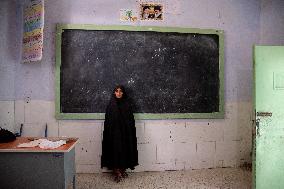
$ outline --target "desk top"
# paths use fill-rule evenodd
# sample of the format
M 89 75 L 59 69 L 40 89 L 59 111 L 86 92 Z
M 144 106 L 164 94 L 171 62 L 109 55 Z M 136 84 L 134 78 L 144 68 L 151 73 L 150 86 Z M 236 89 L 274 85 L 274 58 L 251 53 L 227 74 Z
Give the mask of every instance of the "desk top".
M 0 152 L 68 152 L 73 148 L 74 148 L 77 142 L 78 142 L 78 138 L 74 138 L 52 137 L 44 138 L 46 137 L 17 137 L 16 140 L 8 143 L 0 143 Z M 38 147 L 30 147 L 24 148 L 16 147 L 20 144 L 23 143 L 27 143 L 33 140 L 37 140 L 35 139 L 47 139 L 52 141 L 65 140 L 66 140 L 66 144 L 54 149 L 42 149 L 37 146 Z

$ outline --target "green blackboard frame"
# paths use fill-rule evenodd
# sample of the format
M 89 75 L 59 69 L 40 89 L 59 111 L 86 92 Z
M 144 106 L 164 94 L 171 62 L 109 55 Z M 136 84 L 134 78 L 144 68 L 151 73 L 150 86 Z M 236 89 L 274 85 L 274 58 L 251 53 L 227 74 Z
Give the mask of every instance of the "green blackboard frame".
M 61 44 L 62 34 L 65 28 L 66 29 L 95 30 L 111 30 L 134 31 L 144 31 L 167 32 L 189 33 L 204 34 L 214 34 L 219 36 L 219 80 L 220 84 L 219 91 L 219 111 L 210 113 L 135 113 L 135 119 L 220 119 L 224 118 L 224 33 L 222 30 L 208 29 L 187 28 L 173 27 L 167 27 L 145 26 L 102 26 L 86 24 L 57 24 L 56 31 L 56 55 L 55 78 L 55 115 L 56 119 L 104 119 L 104 113 L 62 113 L 60 107 L 60 78 L 61 56 Z

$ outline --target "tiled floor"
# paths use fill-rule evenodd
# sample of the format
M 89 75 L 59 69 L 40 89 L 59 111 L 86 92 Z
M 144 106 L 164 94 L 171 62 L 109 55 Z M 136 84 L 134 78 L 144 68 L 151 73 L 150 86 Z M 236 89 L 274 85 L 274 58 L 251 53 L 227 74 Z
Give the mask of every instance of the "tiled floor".
M 251 189 L 252 180 L 251 171 L 238 168 L 219 168 L 217 169 L 209 169 L 186 171 L 175 171 L 153 172 L 149 172 L 129 173 L 129 177 L 123 180 L 119 183 L 114 182 L 113 175 L 109 173 L 93 174 L 77 174 L 76 180 L 77 178 L 76 187 L 79 189 L 147 189 L 214 189 Z

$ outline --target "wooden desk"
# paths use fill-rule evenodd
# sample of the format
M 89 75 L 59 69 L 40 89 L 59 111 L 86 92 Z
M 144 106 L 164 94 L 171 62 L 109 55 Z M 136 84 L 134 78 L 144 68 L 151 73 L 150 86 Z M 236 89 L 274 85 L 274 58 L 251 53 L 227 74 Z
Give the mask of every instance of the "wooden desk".
M 46 138 L 50 140 L 58 140 L 63 139 L 68 140 L 66 144 L 55 149 L 42 149 L 38 147 L 26 148 L 18 148 L 17 145 L 21 143 L 25 143 L 31 141 L 31 137 L 18 137 L 15 141 L 8 143 L 0 143 L 0 188 L 10 189 L 40 189 L 58 189 L 75 188 L 75 146 L 78 141 L 78 138 Z

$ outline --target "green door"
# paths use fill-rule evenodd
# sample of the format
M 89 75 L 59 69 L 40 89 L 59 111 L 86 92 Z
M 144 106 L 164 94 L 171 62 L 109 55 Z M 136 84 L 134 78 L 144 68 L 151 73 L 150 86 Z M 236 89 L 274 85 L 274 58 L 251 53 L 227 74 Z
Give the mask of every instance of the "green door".
M 284 189 L 284 46 L 256 46 L 254 49 L 254 68 L 255 84 L 254 97 L 255 99 L 254 106 L 256 114 L 255 115 L 256 120 L 254 136 L 253 181 L 254 188 L 259 189 Z

